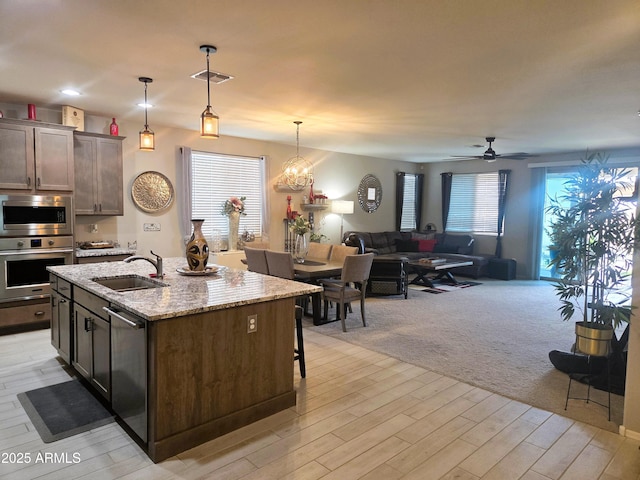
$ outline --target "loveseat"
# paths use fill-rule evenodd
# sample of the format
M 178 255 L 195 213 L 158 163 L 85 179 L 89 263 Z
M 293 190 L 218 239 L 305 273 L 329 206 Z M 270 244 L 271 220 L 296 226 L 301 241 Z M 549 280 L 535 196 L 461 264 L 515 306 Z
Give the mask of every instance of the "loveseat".
M 365 253 L 371 252 L 376 254 L 376 259 L 400 259 L 404 257 L 409 260 L 414 260 L 427 257 L 438 257 L 463 261 L 472 261 L 473 265 L 455 268 L 453 274 L 477 278 L 488 275 L 489 261 L 494 255 L 480 254 L 474 254 L 474 240 L 473 236 L 466 234 L 432 233 L 404 232 L 393 231 L 381 232 L 355 232 L 351 231 L 344 234 L 344 242 L 349 245 L 354 245 L 355 235 L 361 240 L 364 245 Z

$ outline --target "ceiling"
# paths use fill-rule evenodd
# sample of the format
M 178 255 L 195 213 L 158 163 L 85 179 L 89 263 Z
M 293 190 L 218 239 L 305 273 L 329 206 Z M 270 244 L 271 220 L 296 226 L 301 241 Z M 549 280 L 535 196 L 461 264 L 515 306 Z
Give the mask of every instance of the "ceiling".
M 220 117 L 220 134 L 295 144 L 295 120 L 301 120 L 300 146 L 415 162 L 441 161 L 455 155 L 481 155 L 486 147 L 485 136 L 495 136 L 494 150 L 500 154 L 523 152 L 534 154 L 640 146 L 640 3 L 636 0 L 347 0 L 19 0 L 0 0 L 0 102 L 49 106 L 72 105 L 89 113 L 143 124 L 144 114 L 137 104 L 143 100 L 144 87 L 137 77 L 148 76 L 154 80 L 148 87 L 150 128 L 165 126 L 197 130 L 199 117 L 206 104 L 206 83 L 189 76 L 206 68 L 206 58 L 199 48 L 202 44 L 216 45 L 218 52 L 211 56 L 211 69 L 236 78 L 211 87 L 211 104 Z M 83 95 L 69 99 L 58 92 L 67 86 L 79 89 Z

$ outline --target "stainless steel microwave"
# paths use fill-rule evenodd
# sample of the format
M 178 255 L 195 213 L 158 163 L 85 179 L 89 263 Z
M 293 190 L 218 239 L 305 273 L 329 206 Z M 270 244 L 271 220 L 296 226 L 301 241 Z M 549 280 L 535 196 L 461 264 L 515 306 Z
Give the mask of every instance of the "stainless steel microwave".
M 72 199 L 71 195 L 0 195 L 0 237 L 16 237 L 54 235 L 73 235 L 73 218 Z

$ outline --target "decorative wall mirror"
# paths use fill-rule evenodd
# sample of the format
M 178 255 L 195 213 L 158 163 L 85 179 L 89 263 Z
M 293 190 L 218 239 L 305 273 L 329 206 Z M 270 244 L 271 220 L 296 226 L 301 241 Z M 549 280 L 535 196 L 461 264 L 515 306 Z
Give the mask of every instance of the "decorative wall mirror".
M 364 176 L 359 185 L 357 193 L 359 203 L 361 207 L 366 213 L 374 213 L 381 204 L 382 194 L 382 187 L 378 178 L 370 173 Z

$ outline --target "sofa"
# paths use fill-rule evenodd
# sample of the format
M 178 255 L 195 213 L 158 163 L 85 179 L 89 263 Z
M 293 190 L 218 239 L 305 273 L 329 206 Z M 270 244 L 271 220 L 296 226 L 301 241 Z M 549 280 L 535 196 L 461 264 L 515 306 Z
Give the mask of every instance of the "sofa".
M 451 260 L 472 261 L 473 265 L 452 269 L 453 274 L 477 278 L 489 275 L 489 261 L 495 255 L 474 253 L 474 237 L 468 234 L 426 233 L 390 231 L 382 232 L 357 232 L 351 231 L 344 234 L 344 242 L 348 245 L 364 245 L 364 251 L 375 253 L 374 266 L 377 261 L 395 259 L 416 260 L 421 258 L 436 257 L 446 258 Z M 372 267 L 372 275 L 374 272 L 374 267 Z

